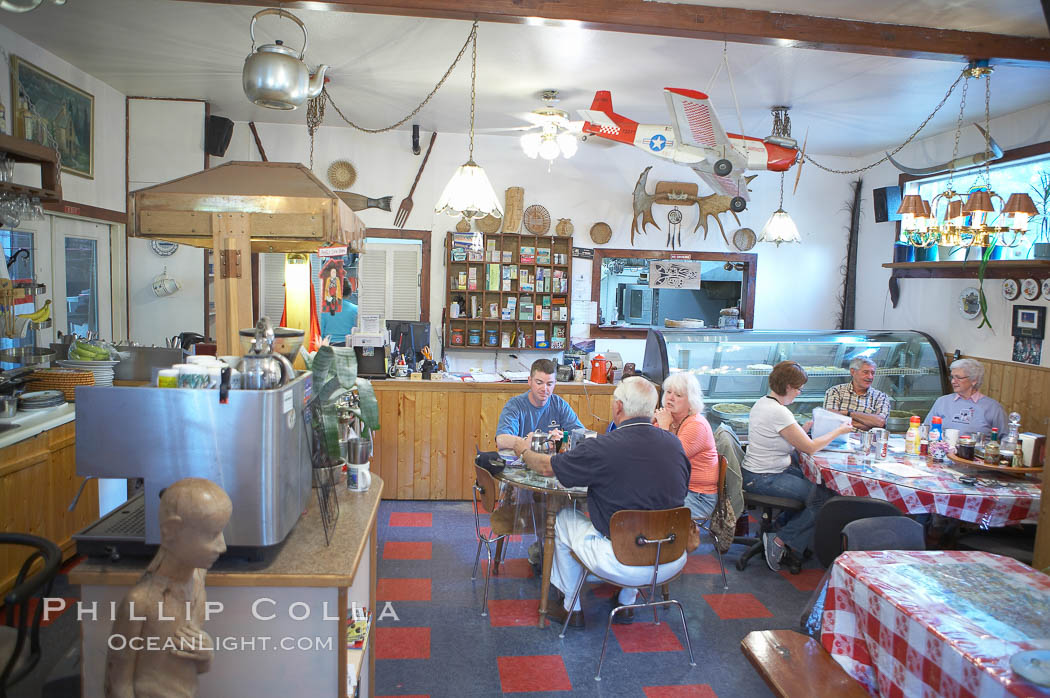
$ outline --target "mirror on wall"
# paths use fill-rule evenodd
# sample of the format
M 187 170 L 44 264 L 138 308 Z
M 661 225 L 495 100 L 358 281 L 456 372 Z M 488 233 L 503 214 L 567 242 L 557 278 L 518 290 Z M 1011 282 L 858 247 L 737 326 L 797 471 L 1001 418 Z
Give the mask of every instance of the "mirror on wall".
M 592 277 L 592 299 L 598 303 L 598 325 L 592 325 L 592 336 L 631 336 L 651 328 L 666 328 L 668 321 L 702 321 L 705 327 L 718 327 L 723 312 L 735 308 L 748 328 L 752 327 L 756 255 L 740 253 L 673 253 L 665 251 L 595 250 Z

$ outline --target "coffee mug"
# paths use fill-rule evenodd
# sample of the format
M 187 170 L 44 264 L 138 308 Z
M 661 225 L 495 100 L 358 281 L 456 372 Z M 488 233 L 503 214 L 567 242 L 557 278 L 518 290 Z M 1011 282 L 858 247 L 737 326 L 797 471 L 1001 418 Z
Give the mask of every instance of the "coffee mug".
M 181 285 L 173 278 L 167 277 L 165 270 L 154 278 L 152 284 L 153 292 L 159 297 L 163 297 L 171 295 L 181 289 Z
M 370 488 L 371 482 L 371 477 L 369 469 L 369 463 L 353 464 L 348 465 L 347 480 L 347 487 L 349 491 L 362 492 L 366 491 Z

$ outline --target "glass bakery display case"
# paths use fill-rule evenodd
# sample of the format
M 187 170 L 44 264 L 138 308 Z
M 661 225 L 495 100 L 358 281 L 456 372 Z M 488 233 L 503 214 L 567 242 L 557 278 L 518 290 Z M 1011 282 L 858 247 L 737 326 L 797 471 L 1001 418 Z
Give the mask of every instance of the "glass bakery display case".
M 892 401 L 891 430 L 914 414 L 924 417 L 937 397 L 951 392 L 943 351 L 930 336 L 917 331 L 770 331 L 680 330 L 648 330 L 642 372 L 648 377 L 660 383 L 675 371 L 689 371 L 697 376 L 704 393 L 706 415 L 714 428 L 723 421 L 740 434 L 746 434 L 748 413 L 755 401 L 769 392 L 768 375 L 776 363 L 786 360 L 798 361 L 810 378 L 790 408 L 801 422 L 808 420 L 814 407 L 821 406 L 827 388 L 850 381 L 849 363 L 858 356 L 870 357 L 878 366 L 873 388 L 886 392 Z

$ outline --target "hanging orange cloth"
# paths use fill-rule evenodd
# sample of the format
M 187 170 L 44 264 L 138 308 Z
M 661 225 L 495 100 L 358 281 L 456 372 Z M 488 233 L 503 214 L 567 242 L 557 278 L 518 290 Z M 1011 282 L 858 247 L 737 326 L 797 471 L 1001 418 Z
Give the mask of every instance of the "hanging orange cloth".
M 305 331 L 304 344 L 308 352 L 314 352 L 319 348 L 321 340 L 321 336 L 316 304 L 312 301 L 315 297 L 313 279 L 310 278 L 309 298 L 311 299 L 309 306 L 309 327 L 299 327 Z M 294 327 L 288 324 L 288 293 L 287 284 L 285 284 L 285 302 L 281 317 L 280 326 L 289 327 Z

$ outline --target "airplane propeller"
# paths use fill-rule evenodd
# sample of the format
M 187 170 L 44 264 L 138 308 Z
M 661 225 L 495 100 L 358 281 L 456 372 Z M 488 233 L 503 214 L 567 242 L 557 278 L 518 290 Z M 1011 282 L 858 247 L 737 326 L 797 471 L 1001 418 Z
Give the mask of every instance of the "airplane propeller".
M 797 167 L 796 176 L 792 193 L 793 197 L 797 191 L 797 188 L 800 180 L 802 168 L 805 161 L 805 156 L 806 146 L 808 142 L 808 127 L 805 136 L 803 146 L 797 161 Z

